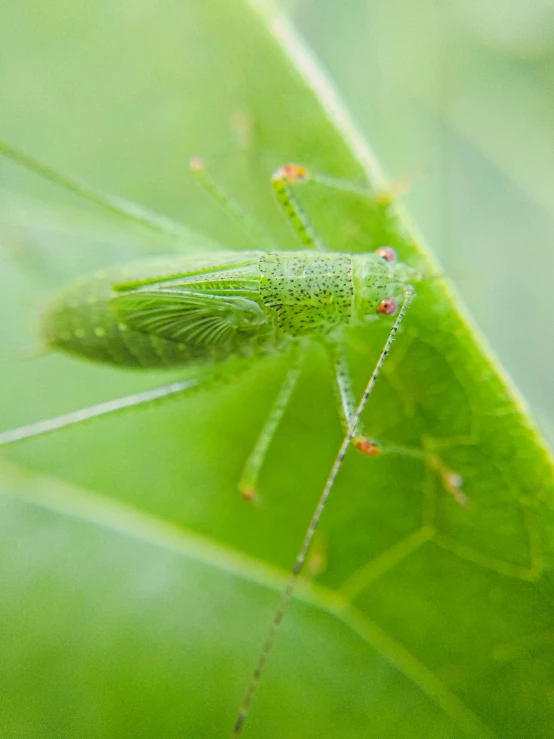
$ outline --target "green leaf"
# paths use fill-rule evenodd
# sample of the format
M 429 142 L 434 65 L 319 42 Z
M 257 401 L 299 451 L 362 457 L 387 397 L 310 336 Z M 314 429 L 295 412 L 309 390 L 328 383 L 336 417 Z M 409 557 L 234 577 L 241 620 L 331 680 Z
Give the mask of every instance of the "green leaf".
M 246 505 L 237 493 L 236 482 L 285 371 L 280 357 L 260 362 L 246 378 L 146 410 L 105 419 L 5 450 L 1 461 L 0 652 L 0 736 L 23 738 L 219 737 L 229 735 L 266 629 L 341 438 L 327 365 L 315 349 L 263 470 L 261 506 Z M 244 737 L 514 738 L 551 737 L 553 636 L 552 597 L 554 471 L 522 402 L 500 371 L 443 280 L 423 282 L 364 415 L 372 434 L 386 443 L 430 449 L 464 478 L 469 505 L 462 508 L 446 493 L 435 471 L 414 458 L 388 455 L 372 460 L 350 452 L 324 516 L 310 570 L 288 612 L 244 730 Z M 2 9 L 0 102 L 3 134 L 55 165 L 240 249 L 253 245 L 205 196 L 187 174 L 186 161 L 197 153 L 284 249 L 296 245 L 272 199 L 268 179 L 275 167 L 292 160 L 336 176 L 385 187 L 376 165 L 316 65 L 288 27 L 261 2 L 58 2 L 23 0 Z M 1 272 L 2 358 L 0 373 L 2 427 L 8 428 L 169 381 L 168 375 L 127 373 L 55 355 L 27 358 L 37 314 L 47 295 L 78 274 L 144 254 L 156 239 L 2 162 Z M 385 202 L 309 188 L 301 194 L 322 235 L 333 249 L 364 250 L 391 243 L 408 263 L 437 271 L 403 215 Z M 360 334 L 350 351 L 360 392 L 388 331 L 383 325 Z M 193 232 L 181 246 L 201 246 Z

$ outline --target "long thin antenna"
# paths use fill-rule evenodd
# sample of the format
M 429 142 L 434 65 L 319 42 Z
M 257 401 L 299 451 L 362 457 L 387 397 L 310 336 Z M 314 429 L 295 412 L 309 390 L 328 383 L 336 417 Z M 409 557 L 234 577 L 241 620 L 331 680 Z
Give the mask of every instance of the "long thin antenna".
M 399 313 L 389 333 L 387 340 L 358 405 L 350 421 L 349 427 L 340 447 L 307 529 L 290 577 L 279 601 L 257 663 L 253 672 L 233 730 L 233 739 L 237 738 L 241 732 L 254 696 L 290 599 L 293 592 L 310 546 L 319 524 L 321 516 L 353 436 L 355 433 L 363 410 L 396 335 L 398 329 L 415 294 L 412 286 L 406 286 L 403 303 Z

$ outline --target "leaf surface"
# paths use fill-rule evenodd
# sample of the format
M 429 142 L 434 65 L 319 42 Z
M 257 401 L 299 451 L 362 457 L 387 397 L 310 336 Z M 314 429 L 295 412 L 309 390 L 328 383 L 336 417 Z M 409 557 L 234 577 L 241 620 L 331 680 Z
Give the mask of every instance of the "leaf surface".
M 1 737 L 228 737 L 276 601 L 341 438 L 326 360 L 314 349 L 262 473 L 262 505 L 248 507 L 235 490 L 241 470 L 286 369 L 280 357 L 255 364 L 247 377 L 166 404 L 28 442 L 2 453 L 1 618 Z M 350 452 L 323 520 L 305 581 L 288 612 L 243 737 L 522 738 L 552 736 L 553 613 L 552 608 L 553 476 L 551 462 L 520 400 L 470 324 L 446 281 L 423 282 L 367 408 L 364 418 L 373 435 L 388 444 L 429 450 L 464 478 L 469 505 L 461 508 L 446 492 L 435 470 L 415 458 L 391 454 L 372 460 Z M 189 252 L 200 246 L 194 230 L 207 232 L 230 248 L 256 248 L 203 194 L 185 171 L 188 158 L 201 153 L 213 173 L 261 223 L 281 249 L 295 247 L 293 235 L 272 201 L 268 177 L 277 166 L 295 160 L 322 172 L 385 188 L 374 161 L 308 53 L 283 21 L 261 3 L 194 0 L 186 3 L 60 2 L 54 6 L 23 0 L 2 9 L 0 101 L 3 133 L 55 165 L 193 227 L 177 246 Z M 7 428 L 156 385 L 171 376 L 122 372 L 54 355 L 25 360 L 37 315 L 47 295 L 79 274 L 174 245 L 141 233 L 2 162 L 1 290 L 2 362 L 0 366 L 2 426 Z M 307 188 L 301 198 L 332 249 L 367 250 L 390 243 L 409 264 L 437 271 L 404 216 L 385 200 Z M 387 336 L 383 325 L 356 335 L 349 353 L 360 392 Z

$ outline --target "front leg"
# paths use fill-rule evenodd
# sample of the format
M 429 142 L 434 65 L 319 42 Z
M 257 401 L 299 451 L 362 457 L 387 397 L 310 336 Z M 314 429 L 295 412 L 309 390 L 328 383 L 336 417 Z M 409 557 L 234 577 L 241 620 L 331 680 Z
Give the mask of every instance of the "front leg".
M 402 456 L 420 460 L 438 475 L 444 488 L 456 501 L 460 506 L 466 506 L 469 502 L 467 496 L 462 492 L 463 481 L 460 475 L 450 469 L 445 465 L 437 454 L 427 450 L 386 444 L 382 446 L 366 434 L 363 424 L 359 421 L 352 439 L 352 443 L 359 451 L 368 456 L 389 455 Z M 345 431 L 348 429 L 357 404 L 353 391 L 349 368 L 342 348 L 339 344 L 325 345 L 334 369 L 334 384 L 341 423 Z
M 353 391 L 350 371 L 342 348 L 339 344 L 325 345 L 334 371 L 334 385 L 340 419 L 344 432 L 348 430 L 357 405 L 357 401 Z M 365 433 L 361 420 L 357 425 L 351 442 L 359 451 L 368 456 L 376 456 L 380 454 L 382 448 Z
M 325 251 L 326 248 L 323 241 L 317 232 L 310 219 L 292 192 L 291 186 L 300 183 L 306 183 L 310 178 L 310 173 L 305 167 L 295 164 L 287 164 L 278 168 L 272 175 L 271 182 L 275 195 L 286 217 L 305 248 Z

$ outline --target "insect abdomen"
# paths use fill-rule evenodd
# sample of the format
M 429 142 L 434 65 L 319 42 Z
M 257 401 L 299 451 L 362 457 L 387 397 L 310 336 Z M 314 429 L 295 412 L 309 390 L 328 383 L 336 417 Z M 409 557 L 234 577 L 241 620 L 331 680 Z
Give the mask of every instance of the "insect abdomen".
M 248 336 L 242 334 L 222 343 L 209 343 L 171 340 L 152 331 L 136 330 L 113 310 L 113 299 L 118 293 L 115 289 L 120 283 L 144 282 L 174 288 L 179 281 L 196 286 L 199 280 L 208 274 L 219 276 L 225 281 L 226 289 L 232 291 L 233 274 L 241 274 L 241 286 L 246 276 L 254 283 L 256 296 L 259 285 L 259 253 L 249 252 L 238 253 L 218 252 L 200 258 L 187 257 L 164 260 L 146 260 L 81 278 L 63 291 L 54 299 L 42 317 L 41 334 L 48 345 L 101 362 L 136 368 L 164 368 L 179 365 L 216 363 L 234 356 L 247 356 L 270 348 L 278 339 L 270 330 L 256 332 Z
M 52 303 L 43 317 L 41 328 L 43 337 L 48 345 L 101 362 L 131 367 L 163 367 L 190 362 L 192 358 L 178 344 L 153 335 L 131 330 L 126 324 L 118 321 L 109 307 L 109 297 L 102 284 L 91 279 L 81 284 L 76 284 L 61 293 Z

